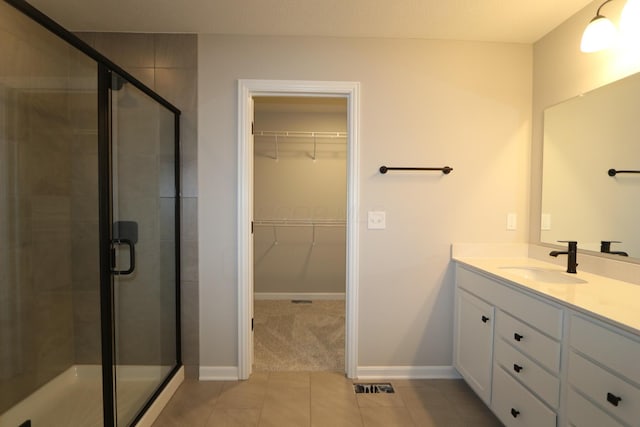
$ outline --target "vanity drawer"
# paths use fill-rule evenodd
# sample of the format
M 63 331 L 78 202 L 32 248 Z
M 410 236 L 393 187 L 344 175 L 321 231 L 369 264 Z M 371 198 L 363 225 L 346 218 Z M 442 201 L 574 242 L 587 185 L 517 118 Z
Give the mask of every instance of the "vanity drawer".
M 494 366 L 492 409 L 499 419 L 507 426 L 546 427 L 556 427 L 556 414 L 521 385 L 499 366 Z
M 496 331 L 499 336 L 514 347 L 529 357 L 533 359 L 554 373 L 558 373 L 560 368 L 560 343 L 545 335 L 523 322 L 514 318 L 500 310 L 496 311 Z
M 640 386 L 640 343 L 605 327 L 576 315 L 572 315 L 569 338 L 572 347 L 585 355 L 633 382 Z
M 496 294 L 499 293 L 502 286 L 494 281 L 489 279 L 481 274 L 470 271 L 457 264 L 456 273 L 456 282 L 457 286 L 485 300 L 492 302 L 495 298 Z
M 634 386 L 576 353 L 571 351 L 569 358 L 569 368 L 568 377 L 569 383 L 599 406 L 606 412 L 632 425 L 638 425 L 640 421 L 640 389 Z
M 494 353 L 496 361 L 516 379 L 536 394 L 543 400 L 552 407 L 557 409 L 559 404 L 559 393 L 560 383 L 559 379 L 542 368 L 532 360 L 518 351 L 502 339 L 495 340 L 495 348 Z
M 563 317 L 561 309 L 524 292 L 517 290 L 512 287 L 477 273 L 458 266 L 456 272 L 456 278 L 457 286 L 465 289 L 471 293 L 510 313 L 516 313 L 519 318 L 535 327 L 546 334 L 558 340 L 562 339 L 562 327 Z
M 624 426 L 574 390 L 570 389 L 568 393 L 567 408 L 567 415 L 570 424 L 577 427 L 601 427 L 605 426 L 612 427 L 622 427 Z

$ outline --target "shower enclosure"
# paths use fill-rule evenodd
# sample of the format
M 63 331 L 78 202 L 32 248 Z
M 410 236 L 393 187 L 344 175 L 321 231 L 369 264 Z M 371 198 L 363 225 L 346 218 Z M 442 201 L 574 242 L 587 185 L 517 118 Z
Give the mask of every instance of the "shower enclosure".
M 180 111 L 125 72 L 22 0 L 1 0 L 0 5 L 0 426 L 117 426 L 135 425 L 181 367 L 179 313 L 179 178 L 178 140 Z

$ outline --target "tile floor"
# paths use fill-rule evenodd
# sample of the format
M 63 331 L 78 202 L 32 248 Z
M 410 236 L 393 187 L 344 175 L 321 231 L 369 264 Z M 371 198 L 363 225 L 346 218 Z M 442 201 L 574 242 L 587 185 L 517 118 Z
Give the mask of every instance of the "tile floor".
M 269 426 L 284 427 L 325 426 L 329 427 L 352 426 L 368 427 L 379 426 L 391 427 L 400 426 L 489 427 L 502 425 L 462 380 L 391 380 L 396 392 L 392 394 L 354 394 L 352 381 L 337 372 L 265 372 L 253 374 L 249 380 L 238 382 L 202 382 L 187 380 L 183 383 L 155 423 L 154 427 L 186 426 L 191 427 L 242 427 L 246 426 L 265 427 Z

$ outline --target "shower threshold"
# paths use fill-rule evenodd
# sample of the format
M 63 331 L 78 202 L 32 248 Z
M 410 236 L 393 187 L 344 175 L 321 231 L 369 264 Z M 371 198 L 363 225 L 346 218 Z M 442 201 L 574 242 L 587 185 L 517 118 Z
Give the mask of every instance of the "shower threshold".
M 101 365 L 74 365 L 44 385 L 0 416 L 0 427 L 13 427 L 18 426 L 30 420 L 33 427 L 48 425 L 102 427 L 103 422 Z M 169 366 L 122 366 L 116 368 L 118 380 L 117 392 L 118 414 L 130 414 L 130 419 L 143 406 L 147 398 L 157 389 L 159 375 L 166 375 L 173 368 Z M 176 387 L 167 387 L 168 397 L 160 396 L 157 400 L 166 404 Z M 158 415 L 162 408 L 150 408 Z M 178 381 L 182 381 L 183 375 Z

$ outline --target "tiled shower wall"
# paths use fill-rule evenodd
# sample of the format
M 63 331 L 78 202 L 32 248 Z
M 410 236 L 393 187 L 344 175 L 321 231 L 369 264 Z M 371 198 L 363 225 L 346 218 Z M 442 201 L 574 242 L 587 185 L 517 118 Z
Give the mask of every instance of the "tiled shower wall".
M 97 76 L 95 62 L 5 4 L 0 2 L 0 82 L 0 219 L 0 385 L 0 414 L 75 363 L 76 307 L 80 305 L 99 316 L 99 309 L 89 295 L 98 288 L 95 280 L 85 275 L 97 258 L 97 159 L 96 148 L 97 95 L 94 89 Z M 88 265 L 75 257 L 77 248 L 91 242 Z M 87 349 L 99 333 L 99 328 L 88 331 Z M 86 298 L 73 301 L 82 294 Z M 91 324 L 91 316 L 83 318 Z
M 19 158 L 20 168 L 13 162 L 7 162 L 1 191 L 9 196 L 1 202 L 6 221 L 2 221 L 6 237 L 0 266 L 3 276 L 2 299 L 0 377 L 3 386 L 0 390 L 0 414 L 37 388 L 62 372 L 74 363 L 74 332 L 73 327 L 71 233 L 75 201 L 72 195 L 74 187 L 70 177 L 74 161 L 70 154 L 71 126 L 60 125 L 69 123 L 69 96 L 65 93 L 30 93 L 17 90 L 12 105 L 16 109 L 10 113 L 13 130 L 2 135 L 12 134 L 3 146 L 3 158 Z
M 93 33 L 77 33 L 83 40 L 176 106 L 182 111 L 181 122 L 181 200 L 182 206 L 181 245 L 181 270 L 182 354 L 187 376 L 197 378 L 199 361 L 198 326 L 198 311 L 197 241 L 198 237 L 197 222 L 197 78 L 197 36 L 190 34 Z

